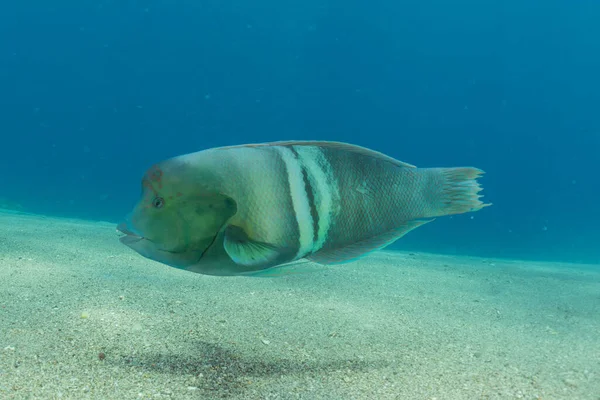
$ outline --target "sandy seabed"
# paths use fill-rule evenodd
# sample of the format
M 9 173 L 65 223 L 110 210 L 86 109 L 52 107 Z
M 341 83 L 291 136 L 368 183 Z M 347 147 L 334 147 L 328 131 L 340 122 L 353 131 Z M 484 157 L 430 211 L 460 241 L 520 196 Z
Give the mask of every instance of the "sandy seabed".
M 181 271 L 143 258 L 118 242 L 113 224 L 1 212 L 0 217 L 0 399 L 394 399 L 600 399 L 600 265 L 578 265 L 392 252 L 379 252 L 360 261 L 315 272 L 277 278 L 213 277 Z

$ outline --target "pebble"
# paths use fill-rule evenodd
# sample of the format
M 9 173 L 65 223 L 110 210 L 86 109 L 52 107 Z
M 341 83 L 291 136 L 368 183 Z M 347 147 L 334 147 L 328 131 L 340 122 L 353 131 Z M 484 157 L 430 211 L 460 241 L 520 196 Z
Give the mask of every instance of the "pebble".
M 575 380 L 567 378 L 566 377 L 563 381 L 567 386 L 572 387 L 574 388 L 578 386 L 577 382 Z

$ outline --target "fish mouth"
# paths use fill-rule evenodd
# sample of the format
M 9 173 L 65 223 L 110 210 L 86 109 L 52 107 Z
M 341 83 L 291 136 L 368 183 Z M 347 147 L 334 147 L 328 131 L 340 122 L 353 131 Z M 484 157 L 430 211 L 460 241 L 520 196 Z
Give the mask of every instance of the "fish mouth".
M 139 242 L 145 238 L 137 234 L 131 230 L 127 226 L 124 222 L 118 225 L 116 229 L 117 234 L 124 234 L 119 239 L 120 242 L 126 245 L 130 245 Z

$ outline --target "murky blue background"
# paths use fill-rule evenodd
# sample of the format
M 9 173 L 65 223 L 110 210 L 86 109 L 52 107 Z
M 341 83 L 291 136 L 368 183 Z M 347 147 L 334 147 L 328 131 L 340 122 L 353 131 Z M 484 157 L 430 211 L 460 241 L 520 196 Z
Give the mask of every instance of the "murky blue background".
M 480 1 L 306 0 L 232 1 L 204 0 L 22 1 L 0 4 L 0 136 L 1 197 L 21 204 L 27 211 L 64 216 L 118 221 L 138 198 L 142 173 L 153 163 L 172 156 L 221 145 L 291 139 L 342 140 L 370 147 L 419 166 L 476 166 L 488 171 L 483 181 L 486 197 L 495 206 L 474 214 L 441 219 L 415 231 L 396 244 L 395 248 L 491 256 L 599 262 L 600 132 L 600 3 L 594 0 Z

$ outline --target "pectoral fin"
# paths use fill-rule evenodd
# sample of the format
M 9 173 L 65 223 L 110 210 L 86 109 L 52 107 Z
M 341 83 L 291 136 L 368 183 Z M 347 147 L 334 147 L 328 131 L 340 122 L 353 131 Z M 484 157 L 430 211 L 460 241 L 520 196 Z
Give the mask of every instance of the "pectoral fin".
M 410 231 L 432 220 L 412 220 L 397 228 L 374 237 L 365 239 L 344 247 L 322 250 L 316 253 L 306 257 L 308 260 L 322 264 L 339 264 L 351 262 L 359 259 L 374 251 L 381 249 L 389 245 Z
M 231 259 L 237 264 L 249 267 L 255 267 L 272 264 L 281 257 L 281 253 L 280 249 L 273 245 L 266 243 L 255 241 L 249 238 L 245 231 L 241 228 L 236 226 L 228 226 L 224 233 L 224 246 L 225 250 Z

